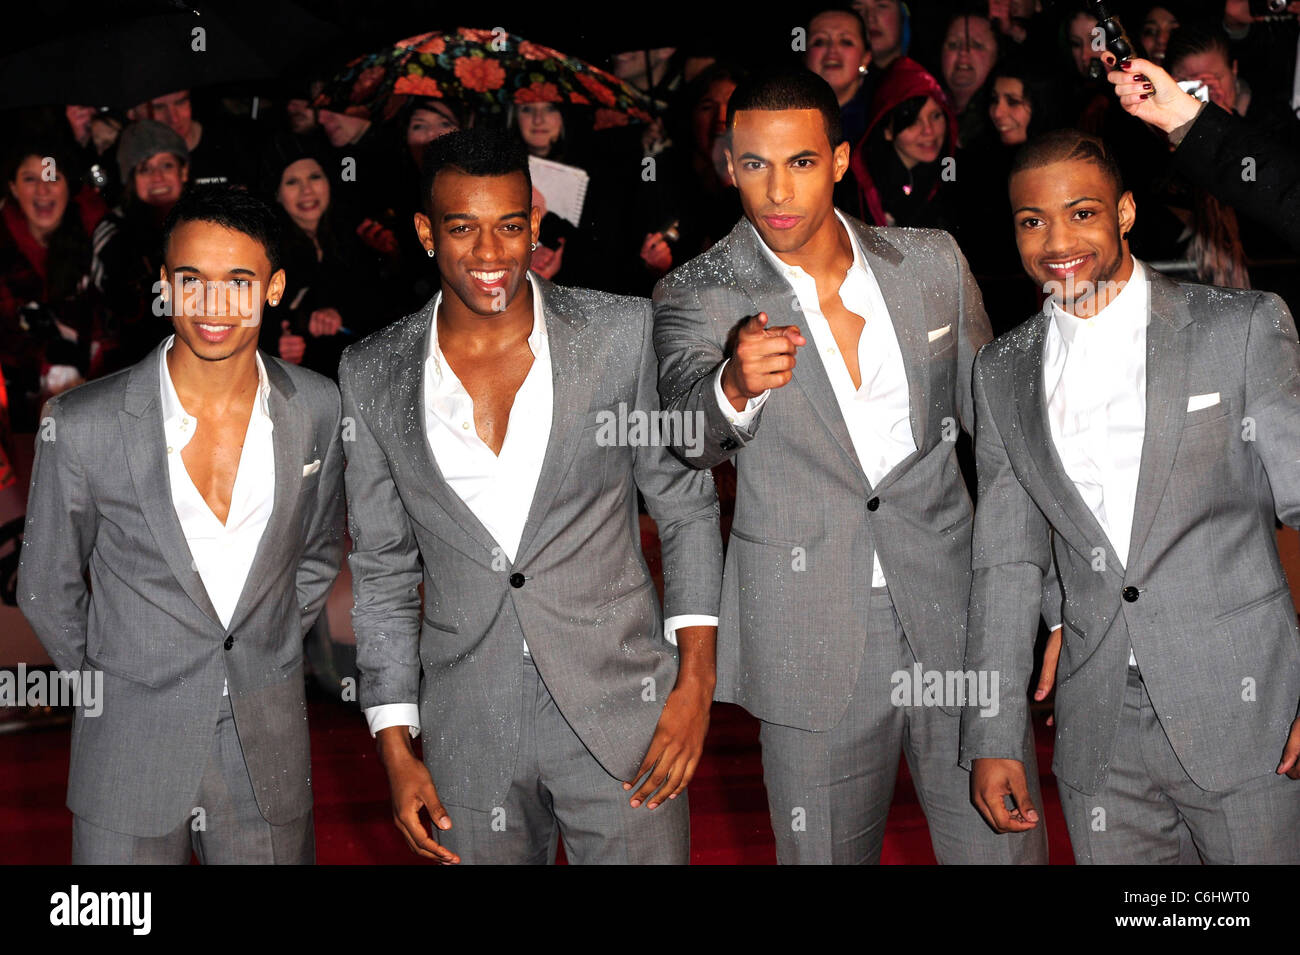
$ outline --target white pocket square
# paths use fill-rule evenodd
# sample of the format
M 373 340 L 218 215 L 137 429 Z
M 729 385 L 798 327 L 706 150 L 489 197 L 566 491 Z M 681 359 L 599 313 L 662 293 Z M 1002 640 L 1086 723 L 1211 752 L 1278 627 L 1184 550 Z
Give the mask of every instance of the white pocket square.
M 320 459 L 317 459 L 303 467 L 302 476 L 305 477 L 309 476 L 319 470 L 321 463 Z
M 951 329 L 951 325 L 949 324 L 928 332 L 928 341 L 933 342 L 938 339 L 949 333 Z
M 1187 412 L 1192 412 L 1217 405 L 1220 401 L 1220 394 L 1216 392 L 1200 395 L 1195 395 L 1189 396 L 1187 407 Z

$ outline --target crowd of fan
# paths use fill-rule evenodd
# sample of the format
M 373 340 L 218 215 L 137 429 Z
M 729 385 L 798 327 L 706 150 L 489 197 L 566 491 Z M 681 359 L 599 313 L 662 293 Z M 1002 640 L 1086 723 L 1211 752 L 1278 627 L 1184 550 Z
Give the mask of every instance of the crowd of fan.
M 161 222 L 187 186 L 203 182 L 233 182 L 275 200 L 283 214 L 287 290 L 262 321 L 262 346 L 270 353 L 333 375 L 343 347 L 428 301 L 435 273 L 412 231 L 421 151 L 442 133 L 487 119 L 437 99 L 412 99 L 393 121 L 381 124 L 315 105 L 324 77 L 303 77 L 249 114 L 251 102 L 177 90 L 122 112 L 80 104 L 10 130 L 0 231 L 0 347 L 11 432 L 33 432 L 41 402 L 52 393 L 137 362 L 170 328 L 156 312 Z M 980 281 L 995 331 L 1015 326 L 1039 306 L 1041 298 L 1019 267 L 1005 185 L 1011 154 L 1028 136 L 1071 125 L 1103 136 L 1115 147 L 1141 215 L 1130 240 L 1134 254 L 1210 284 L 1269 288 L 1296 304 L 1291 254 L 1268 219 L 1241 214 L 1178 172 L 1165 136 L 1124 112 L 1105 76 L 1092 5 L 1042 7 L 1033 0 L 990 0 L 973 12 L 943 0 L 860 0 L 852 6 L 820 8 L 792 35 L 792 54 L 828 81 L 838 96 L 853 161 L 835 196 L 843 211 L 878 225 L 939 227 L 954 233 Z M 657 49 L 613 55 L 605 66 L 664 105 L 658 120 L 594 132 L 588 111 L 544 103 L 519 104 L 508 119 L 533 155 L 583 168 L 591 178 L 579 225 L 548 212 L 532 268 L 559 283 L 647 296 L 658 278 L 727 235 L 742 214 L 723 156 L 726 102 L 748 63 L 695 49 Z M 1143 54 L 1180 80 L 1202 81 L 1213 103 L 1300 153 L 1296 16 L 1252 20 L 1247 1 L 1161 3 L 1114 5 Z

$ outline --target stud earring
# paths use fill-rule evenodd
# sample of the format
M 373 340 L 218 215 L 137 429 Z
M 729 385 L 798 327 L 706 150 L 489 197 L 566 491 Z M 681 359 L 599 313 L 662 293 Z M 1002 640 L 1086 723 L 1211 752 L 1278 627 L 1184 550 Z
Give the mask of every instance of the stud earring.
M 434 257 L 435 255 L 435 250 L 431 248 L 427 250 L 427 253 L 429 257 Z
M 868 71 L 867 67 L 860 65 L 858 69 L 859 74 L 865 75 Z
M 530 247 L 530 251 L 535 251 L 537 247 L 537 243 L 533 242 Z

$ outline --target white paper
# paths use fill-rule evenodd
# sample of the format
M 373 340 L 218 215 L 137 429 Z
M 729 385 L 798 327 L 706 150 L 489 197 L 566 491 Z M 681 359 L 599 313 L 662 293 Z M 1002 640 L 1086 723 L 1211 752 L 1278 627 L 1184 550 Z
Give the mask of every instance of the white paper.
M 568 221 L 576 227 L 580 224 L 581 215 L 589 182 L 589 175 L 580 168 L 537 157 L 530 155 L 529 160 L 533 185 L 544 197 L 548 211 L 552 212 Z

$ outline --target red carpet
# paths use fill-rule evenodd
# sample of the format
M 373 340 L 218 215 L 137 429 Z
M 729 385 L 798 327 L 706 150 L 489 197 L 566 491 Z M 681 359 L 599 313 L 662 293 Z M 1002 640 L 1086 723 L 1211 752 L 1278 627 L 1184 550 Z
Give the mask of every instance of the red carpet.
M 312 702 L 310 711 L 318 861 L 323 864 L 424 864 L 409 851 L 391 822 L 386 781 L 362 718 L 357 711 L 329 702 Z M 756 723 L 743 709 L 716 703 L 705 755 L 690 789 L 693 863 L 700 864 L 772 864 L 775 860 L 762 777 Z M 7 768 L 0 778 L 0 864 L 62 864 L 70 859 L 71 815 L 64 807 L 70 731 L 65 727 L 0 736 L 0 766 Z M 923 816 L 903 763 L 886 832 L 882 861 L 891 864 L 931 864 L 935 862 Z M 1050 775 L 1051 729 L 1039 726 L 1038 750 L 1052 863 L 1073 862 L 1054 782 Z

